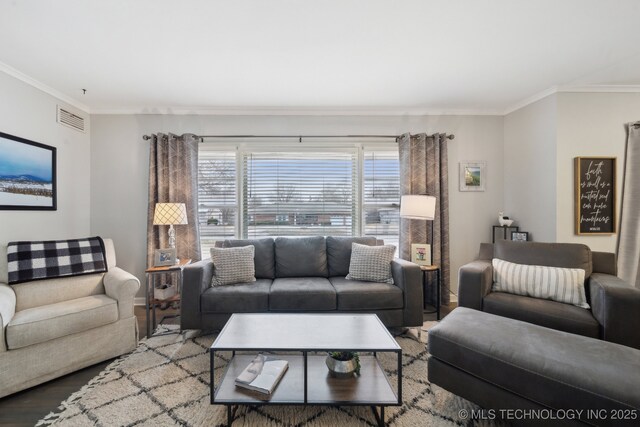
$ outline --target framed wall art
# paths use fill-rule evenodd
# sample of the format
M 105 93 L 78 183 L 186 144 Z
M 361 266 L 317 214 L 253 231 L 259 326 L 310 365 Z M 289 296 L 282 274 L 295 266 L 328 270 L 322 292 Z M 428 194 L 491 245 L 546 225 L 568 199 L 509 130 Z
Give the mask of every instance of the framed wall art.
M 474 162 L 469 161 L 465 162 L 460 162 L 459 167 L 459 190 L 465 192 L 470 192 L 485 191 L 485 185 L 486 177 L 485 168 L 486 164 L 482 161 L 476 161 Z
M 575 184 L 575 235 L 616 234 L 616 157 L 575 157 L 574 162 Z
M 15 136 L 0 132 L 0 210 L 57 210 L 56 170 L 56 148 Z

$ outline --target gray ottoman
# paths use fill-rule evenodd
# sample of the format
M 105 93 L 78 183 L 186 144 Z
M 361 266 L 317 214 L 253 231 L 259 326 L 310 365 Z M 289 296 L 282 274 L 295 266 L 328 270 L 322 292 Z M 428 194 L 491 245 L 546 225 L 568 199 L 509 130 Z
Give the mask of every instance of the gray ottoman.
M 573 417 L 592 425 L 618 425 L 624 422 L 640 426 L 640 350 L 600 340 L 559 331 L 471 309 L 461 307 L 456 309 L 438 325 L 429 331 L 428 349 L 430 354 L 428 369 L 429 381 L 479 405 L 520 424 L 540 424 L 545 421 L 535 418 L 546 414 L 545 409 L 570 410 L 557 412 L 564 419 L 554 419 L 553 423 L 574 424 Z M 534 410 L 528 412 L 496 411 L 502 409 Z M 531 415 L 532 419 L 521 419 L 524 413 Z

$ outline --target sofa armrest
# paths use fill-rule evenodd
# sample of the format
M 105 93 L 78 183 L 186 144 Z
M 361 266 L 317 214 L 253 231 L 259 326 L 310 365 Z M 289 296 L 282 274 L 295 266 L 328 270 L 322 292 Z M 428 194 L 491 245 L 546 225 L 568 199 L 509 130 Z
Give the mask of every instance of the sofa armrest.
M 103 281 L 106 295 L 118 301 L 119 319 L 125 319 L 134 316 L 134 298 L 140 286 L 139 280 L 131 274 L 117 267 L 111 268 L 104 276 Z
M 209 258 L 186 266 L 183 271 L 183 281 L 181 293 L 181 312 L 180 321 L 182 330 L 189 329 L 201 329 L 201 317 L 200 304 L 201 294 L 210 287 L 213 274 L 213 264 Z
M 422 272 L 417 264 L 401 259 L 394 259 L 391 263 L 392 276 L 395 284 L 403 291 L 404 308 L 403 313 L 403 326 L 421 326 L 423 323 L 423 291 Z
M 0 352 L 7 351 L 4 332 L 7 325 L 11 320 L 15 314 L 16 302 L 16 298 L 15 293 L 11 287 L 4 283 L 0 283 Z
M 632 286 L 615 276 L 601 273 L 595 273 L 590 276 L 589 283 L 592 313 L 601 326 L 602 339 L 631 347 L 640 349 L 640 290 Z
M 491 261 L 485 260 L 476 260 L 461 267 L 459 271 L 458 290 L 458 305 L 462 307 L 466 307 L 478 310 L 482 310 L 482 301 L 485 296 L 490 293 L 493 282 L 493 270 Z

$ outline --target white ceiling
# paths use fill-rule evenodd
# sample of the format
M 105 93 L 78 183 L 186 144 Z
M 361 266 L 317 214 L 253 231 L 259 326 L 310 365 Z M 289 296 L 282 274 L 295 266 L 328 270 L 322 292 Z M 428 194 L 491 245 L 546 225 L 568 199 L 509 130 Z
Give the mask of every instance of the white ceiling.
M 431 112 L 504 112 L 538 93 L 554 87 L 605 85 L 608 90 L 637 90 L 640 86 L 640 0 L 427 0 L 405 1 L 377 0 L 233 0 L 147 0 L 105 1 L 67 0 L 0 0 L 0 69 L 31 79 L 94 113 L 199 110 L 236 111 L 354 111 L 408 113 Z

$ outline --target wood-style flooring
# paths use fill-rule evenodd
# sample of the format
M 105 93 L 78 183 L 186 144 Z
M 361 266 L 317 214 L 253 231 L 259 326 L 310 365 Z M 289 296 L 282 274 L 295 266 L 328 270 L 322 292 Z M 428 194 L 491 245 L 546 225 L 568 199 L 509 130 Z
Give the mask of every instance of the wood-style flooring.
M 58 407 L 60 403 L 83 386 L 92 378 L 101 372 L 112 361 L 109 360 L 75 372 L 62 377 L 0 399 L 0 426 L 25 427 L 34 425 L 39 420 Z M 135 309 L 141 338 L 146 337 L 146 315 L 144 307 L 136 306 Z M 443 306 L 441 312 L 443 317 L 454 308 L 455 302 L 448 306 Z M 164 315 L 173 314 L 171 308 L 163 311 L 158 310 L 157 315 L 159 319 Z M 424 314 L 424 321 L 436 320 L 436 314 Z M 165 323 L 176 322 L 173 318 Z

